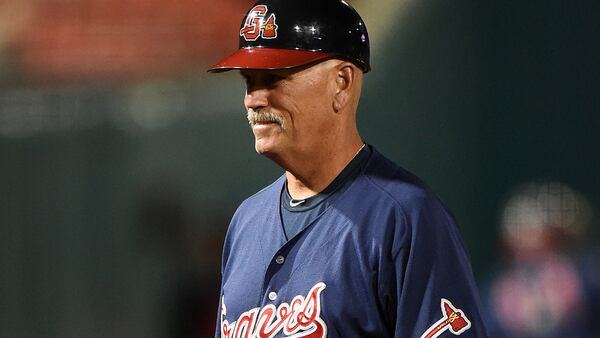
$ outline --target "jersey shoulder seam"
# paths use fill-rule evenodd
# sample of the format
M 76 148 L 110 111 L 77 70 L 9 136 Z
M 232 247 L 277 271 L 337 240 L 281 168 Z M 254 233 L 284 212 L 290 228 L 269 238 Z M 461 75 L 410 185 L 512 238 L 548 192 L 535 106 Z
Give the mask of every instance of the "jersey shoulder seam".
M 369 174 L 363 173 L 363 175 L 367 181 L 376 189 L 378 189 L 381 193 L 392 201 L 392 203 L 398 207 L 401 218 L 402 223 L 408 232 L 412 233 L 413 230 L 410 224 L 408 214 L 405 207 L 404 203 L 403 203 L 397 199 L 386 189 L 371 178 Z M 427 199 L 427 193 L 423 196 L 416 196 L 412 199 Z M 403 169 L 396 167 L 392 175 L 393 176 Z M 396 259 L 401 252 L 401 250 L 395 253 L 393 259 Z M 420 187 L 424 190 L 426 188 Z
M 393 194 L 392 194 L 386 189 L 372 179 L 369 174 L 363 173 L 363 175 L 370 184 L 380 191 L 391 200 L 399 207 L 403 214 L 404 218 L 406 218 L 406 215 L 405 208 L 402 202 L 395 198 Z M 427 194 L 423 195 L 425 196 L 418 196 L 412 197 L 415 199 L 425 199 L 427 198 Z M 397 172 L 401 170 L 401 169 L 397 167 L 394 171 L 392 176 L 396 174 Z M 426 189 L 422 187 L 419 187 L 425 191 L 426 191 Z
M 405 222 L 408 220 L 407 215 L 405 211 L 404 207 L 401 202 L 396 199 L 392 194 L 379 184 L 372 179 L 368 174 L 363 173 L 363 175 L 368 182 L 377 189 L 383 194 L 391 200 L 392 200 L 394 204 L 398 206 L 402 214 L 402 216 Z M 393 174 L 395 175 L 400 169 L 396 168 Z

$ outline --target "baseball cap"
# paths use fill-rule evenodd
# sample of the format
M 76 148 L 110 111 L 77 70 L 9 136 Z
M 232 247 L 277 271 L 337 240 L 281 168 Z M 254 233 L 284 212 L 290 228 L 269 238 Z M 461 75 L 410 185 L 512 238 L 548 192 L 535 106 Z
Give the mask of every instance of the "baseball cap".
M 211 67 L 208 72 L 221 72 L 236 69 L 277 69 L 297 67 L 330 58 L 338 58 L 351 61 L 365 72 L 370 71 L 369 54 L 369 40 L 366 26 L 357 11 L 343 0 L 261 0 L 254 4 L 245 16 L 241 24 L 239 34 L 239 49 Z

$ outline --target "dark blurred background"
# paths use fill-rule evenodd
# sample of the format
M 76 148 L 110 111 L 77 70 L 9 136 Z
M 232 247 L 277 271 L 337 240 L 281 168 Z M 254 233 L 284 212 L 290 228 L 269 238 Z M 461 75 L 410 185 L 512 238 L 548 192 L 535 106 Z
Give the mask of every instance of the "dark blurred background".
M 239 24 L 252 0 L 102 0 L 1 0 L 0 5 L 0 337 L 212 337 L 218 296 L 221 246 L 229 219 L 239 203 L 283 173 L 279 167 L 255 154 L 242 103 L 244 88 L 238 74 L 208 75 L 204 71 L 221 56 L 236 49 Z M 599 244 L 597 208 L 600 204 L 600 94 L 600 1 L 441 1 L 349 0 L 360 11 L 371 33 L 373 71 L 366 76 L 358 123 L 365 140 L 401 165 L 422 177 L 446 202 L 460 224 L 483 293 L 508 255 L 499 235 L 504 205 L 514 188 L 528 182 L 562 182 L 585 200 L 587 218 L 575 246 L 591 251 Z

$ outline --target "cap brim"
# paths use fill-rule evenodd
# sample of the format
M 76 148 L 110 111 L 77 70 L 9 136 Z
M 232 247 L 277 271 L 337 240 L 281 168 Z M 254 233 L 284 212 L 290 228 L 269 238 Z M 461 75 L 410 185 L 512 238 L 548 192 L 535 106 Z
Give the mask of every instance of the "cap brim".
M 331 56 L 329 54 L 313 51 L 296 50 L 265 48 L 255 48 L 242 48 L 222 60 L 210 68 L 207 72 L 222 72 L 237 69 L 255 69 L 262 70 L 292 68 L 308 64 Z

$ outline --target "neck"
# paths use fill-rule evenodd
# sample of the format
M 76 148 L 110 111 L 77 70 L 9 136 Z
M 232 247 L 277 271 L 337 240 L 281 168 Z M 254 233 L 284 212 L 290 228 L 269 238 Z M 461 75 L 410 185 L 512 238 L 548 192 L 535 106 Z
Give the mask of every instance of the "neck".
M 301 161 L 297 168 L 293 167 L 286 170 L 286 174 L 290 196 L 295 199 L 303 199 L 317 194 L 326 188 L 352 160 L 364 146 L 362 140 L 358 137 L 348 145 L 327 151 L 316 152 L 306 159 Z

